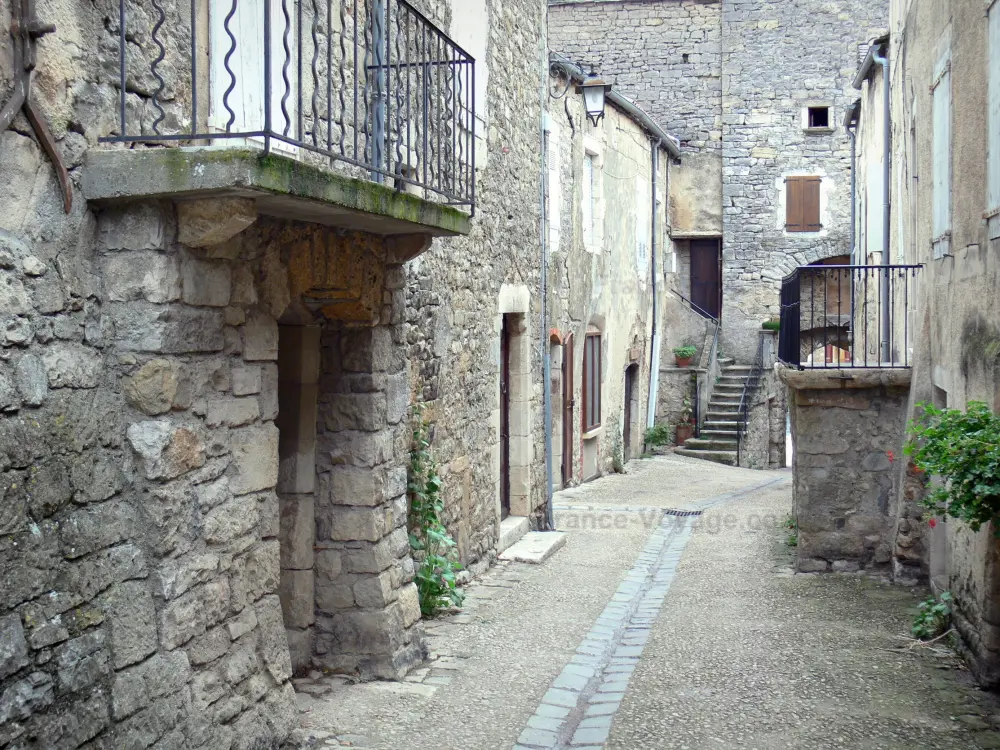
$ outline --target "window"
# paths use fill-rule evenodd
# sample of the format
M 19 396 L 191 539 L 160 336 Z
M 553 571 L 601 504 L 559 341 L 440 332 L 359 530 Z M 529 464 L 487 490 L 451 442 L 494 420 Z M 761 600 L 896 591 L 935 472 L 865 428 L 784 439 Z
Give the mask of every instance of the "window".
M 585 341 L 583 368 L 583 431 L 587 432 L 601 426 L 601 377 L 602 373 L 601 342 L 601 334 L 597 332 L 588 332 Z
M 989 223 L 989 239 L 1000 239 L 1000 3 L 995 0 L 989 11 L 988 30 L 989 62 L 988 103 L 988 186 L 987 215 Z
M 933 119 L 932 152 L 933 177 L 932 186 L 932 245 L 934 258 L 941 258 L 950 254 L 951 222 L 951 101 L 950 51 L 941 58 L 935 68 L 935 73 L 932 85 L 932 105 Z
M 808 107 L 807 119 L 808 128 L 813 129 L 830 129 L 830 108 L 825 106 Z
M 786 192 L 786 218 L 785 231 L 790 232 L 819 232 L 822 228 L 820 210 L 820 192 L 821 178 L 812 176 L 785 178 Z
M 584 159 L 582 185 L 583 234 L 585 246 L 590 247 L 595 246 L 594 227 L 595 199 L 594 192 L 594 154 L 587 153 Z

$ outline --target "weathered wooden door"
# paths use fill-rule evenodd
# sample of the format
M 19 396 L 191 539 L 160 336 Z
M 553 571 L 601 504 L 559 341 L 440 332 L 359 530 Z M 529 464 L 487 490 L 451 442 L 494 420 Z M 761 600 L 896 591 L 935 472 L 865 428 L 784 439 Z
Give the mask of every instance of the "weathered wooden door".
M 501 344 L 501 370 L 500 393 L 501 402 L 500 406 L 501 416 L 500 436 L 501 466 L 500 489 L 501 519 L 506 518 L 510 513 L 510 337 L 510 330 L 508 320 L 509 315 L 502 315 Z
M 722 301 L 721 244 L 719 240 L 710 239 L 708 240 L 693 240 L 690 244 L 691 272 L 691 300 L 698 307 L 718 319 L 721 313 Z
M 574 419 L 574 336 L 570 334 L 566 337 L 563 347 L 562 379 L 563 387 L 562 452 L 562 487 L 568 487 L 573 477 Z

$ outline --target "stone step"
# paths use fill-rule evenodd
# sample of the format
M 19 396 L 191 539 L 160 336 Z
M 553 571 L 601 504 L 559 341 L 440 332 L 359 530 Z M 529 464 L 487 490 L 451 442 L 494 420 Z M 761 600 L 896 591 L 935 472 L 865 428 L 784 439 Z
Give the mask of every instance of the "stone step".
M 557 531 L 531 531 L 526 534 L 518 541 L 497 557 L 501 560 L 537 564 L 544 562 L 560 548 L 566 544 L 566 533 Z
M 722 450 L 696 450 L 684 448 L 676 448 L 674 452 L 676 454 L 710 461 L 731 466 L 735 466 L 737 462 L 737 454 L 735 450 L 730 451 Z
M 745 376 L 727 375 L 720 375 L 719 381 L 716 385 L 729 385 L 743 387 L 747 379 Z
M 707 419 L 703 425 L 703 430 L 729 430 L 736 431 L 738 428 L 738 423 L 734 420 L 723 420 Z
M 706 416 L 717 413 L 730 415 L 730 418 L 735 418 L 735 416 L 739 411 L 739 402 L 725 403 L 721 403 L 713 401 L 710 405 L 706 413 Z
M 530 531 L 530 524 L 527 517 L 517 516 L 509 516 L 500 523 L 500 533 L 497 552 L 502 553 L 507 549 L 517 542 Z
M 735 426 L 737 423 L 738 411 L 714 411 L 710 410 L 705 415 L 706 419 L 704 424 L 721 423 L 730 423 Z
M 735 365 L 735 359 L 731 358 L 720 358 L 717 360 L 720 366 L 720 367 L 724 368 L 729 367 Z
M 736 442 L 738 434 L 736 429 L 729 430 L 727 429 L 701 429 L 701 439 L 718 439 L 729 440 Z
M 685 449 L 709 451 L 716 450 L 727 451 L 736 450 L 737 442 L 735 435 L 731 438 L 705 438 L 703 430 L 703 438 L 690 438 L 682 445 Z
M 754 367 L 750 365 L 732 365 L 724 368 L 723 373 L 733 375 L 743 375 L 744 377 L 749 374 Z
M 715 392 L 710 401 L 710 405 L 721 404 L 734 404 L 738 405 L 741 401 L 742 397 L 742 392 L 736 392 L 731 394 L 727 393 L 721 393 Z
M 744 380 L 738 380 L 724 381 L 720 380 L 715 386 L 714 392 L 722 391 L 727 392 L 733 391 L 737 393 L 741 392 L 744 388 L 745 382 Z

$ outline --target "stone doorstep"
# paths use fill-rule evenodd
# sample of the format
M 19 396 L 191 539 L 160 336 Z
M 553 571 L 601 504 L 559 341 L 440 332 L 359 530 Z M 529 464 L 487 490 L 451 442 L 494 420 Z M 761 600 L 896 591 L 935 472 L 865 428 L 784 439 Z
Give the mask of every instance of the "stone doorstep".
M 527 533 L 517 542 L 500 555 L 498 559 L 535 564 L 540 564 L 549 558 L 553 553 L 566 544 L 567 538 L 565 532 L 552 532 L 536 531 Z
M 499 539 L 497 552 L 500 554 L 517 542 L 526 534 L 530 531 L 530 525 L 527 517 L 512 515 L 501 521 Z

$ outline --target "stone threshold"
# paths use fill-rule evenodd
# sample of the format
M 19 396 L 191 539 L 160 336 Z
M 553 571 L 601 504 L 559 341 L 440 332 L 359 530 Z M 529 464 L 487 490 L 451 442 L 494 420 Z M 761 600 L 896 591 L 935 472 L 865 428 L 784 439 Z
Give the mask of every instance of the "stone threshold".
M 536 564 L 541 564 L 567 543 L 567 536 L 565 532 L 553 531 L 534 531 L 526 534 L 518 541 L 498 556 L 500 560 Z
M 517 542 L 530 531 L 530 526 L 528 518 L 523 516 L 514 516 L 512 515 L 501 521 L 499 538 L 497 550 L 498 555 L 501 554 Z

